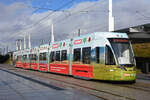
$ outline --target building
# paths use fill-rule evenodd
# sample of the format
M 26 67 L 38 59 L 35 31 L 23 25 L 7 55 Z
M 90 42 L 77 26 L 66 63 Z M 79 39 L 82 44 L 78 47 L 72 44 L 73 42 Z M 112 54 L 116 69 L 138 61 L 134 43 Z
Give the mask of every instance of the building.
M 133 48 L 135 55 L 137 68 L 141 70 L 144 73 L 149 73 L 150 71 L 150 23 L 146 24 L 136 26 L 123 29 L 117 30 L 114 31 L 117 32 L 123 32 L 127 33 L 129 37 L 132 42 L 133 46 Z

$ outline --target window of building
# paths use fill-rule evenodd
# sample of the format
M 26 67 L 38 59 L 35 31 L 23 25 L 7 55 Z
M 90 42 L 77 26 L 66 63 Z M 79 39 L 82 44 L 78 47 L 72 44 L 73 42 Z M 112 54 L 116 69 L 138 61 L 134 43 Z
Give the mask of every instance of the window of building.
M 96 63 L 100 63 L 100 47 L 96 47 L 96 53 L 95 57 Z
M 62 50 L 61 53 L 61 61 L 67 60 L 67 50 Z
M 60 61 L 60 51 L 56 51 L 56 59 L 54 60 L 59 61 Z
M 54 62 L 55 60 L 55 52 L 54 51 L 50 53 L 50 62 Z
M 114 56 L 111 49 L 107 44 L 106 47 L 106 53 L 105 51 L 106 56 L 105 61 L 106 65 L 115 65 L 115 61 Z
M 80 61 L 81 59 L 81 48 L 76 48 L 78 49 L 74 49 L 74 61 Z
M 86 48 L 82 48 L 82 62 L 85 64 L 90 64 L 91 56 L 91 47 L 84 47 Z

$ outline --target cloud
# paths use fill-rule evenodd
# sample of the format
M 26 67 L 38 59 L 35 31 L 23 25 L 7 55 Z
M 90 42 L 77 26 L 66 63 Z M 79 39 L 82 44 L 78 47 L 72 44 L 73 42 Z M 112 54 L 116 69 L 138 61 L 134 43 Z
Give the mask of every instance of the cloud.
M 0 18 L 0 44 L 8 45 L 8 46 L 14 50 L 15 48 L 15 40 L 19 38 L 23 38 L 24 33 L 31 33 L 31 41 L 33 46 L 39 45 L 40 41 L 40 40 L 44 40 L 47 44 L 50 40 L 50 32 L 51 28 L 50 26 L 53 22 L 54 26 L 55 40 L 60 40 L 70 38 L 77 35 L 78 28 L 79 29 L 81 29 L 81 34 L 84 34 L 99 31 L 108 31 L 108 1 L 106 0 L 99 0 L 101 1 L 91 2 L 82 2 L 73 6 L 65 11 L 64 12 L 58 11 L 54 13 L 53 12 L 54 11 L 48 11 L 40 13 L 32 13 L 33 9 L 29 8 L 27 8 L 25 4 L 20 2 L 7 5 L 0 4 L 0 13 L 1 11 Z M 114 0 L 113 5 L 113 14 L 115 17 L 115 29 L 119 29 L 124 28 L 131 26 L 135 26 L 140 24 L 144 24 L 150 21 L 149 15 L 150 11 L 150 5 L 149 7 L 150 1 L 148 0 Z M 40 22 L 38 21 L 41 19 L 46 16 L 50 14 L 51 12 L 52 14 L 48 17 Z

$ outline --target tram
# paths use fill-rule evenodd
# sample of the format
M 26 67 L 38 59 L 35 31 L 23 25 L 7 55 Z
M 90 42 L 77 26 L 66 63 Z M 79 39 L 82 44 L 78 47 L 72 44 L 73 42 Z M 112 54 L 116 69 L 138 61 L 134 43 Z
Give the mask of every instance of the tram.
M 16 67 L 28 69 L 37 70 L 46 72 L 50 72 L 62 74 L 69 75 L 82 78 L 99 80 L 120 81 L 135 81 L 136 79 L 136 71 L 134 55 L 130 41 L 126 33 L 108 32 L 94 32 L 96 33 L 92 33 L 83 35 L 69 39 L 64 40 L 55 42 L 48 44 L 41 45 L 38 47 L 23 50 L 15 51 L 13 54 L 13 58 Z

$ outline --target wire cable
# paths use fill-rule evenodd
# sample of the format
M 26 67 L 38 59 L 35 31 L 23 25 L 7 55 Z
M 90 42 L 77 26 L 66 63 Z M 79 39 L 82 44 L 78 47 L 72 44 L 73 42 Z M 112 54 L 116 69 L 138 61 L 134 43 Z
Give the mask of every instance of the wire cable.
M 22 30 L 22 31 L 26 29 L 30 29 L 34 27 L 36 25 L 40 23 L 48 17 L 56 12 L 61 9 L 67 6 L 71 3 L 75 1 L 76 0 L 72 0 L 66 3 L 62 6 L 56 9 L 56 11 L 52 12 L 51 12 L 44 17 L 39 20 L 35 23 L 31 25 L 26 27 L 23 29 Z M 15 36 L 21 33 L 21 31 L 20 31 L 16 33 Z M 11 36 L 10 38 L 12 38 Z M 14 36 L 14 35 L 13 34 L 13 36 Z

